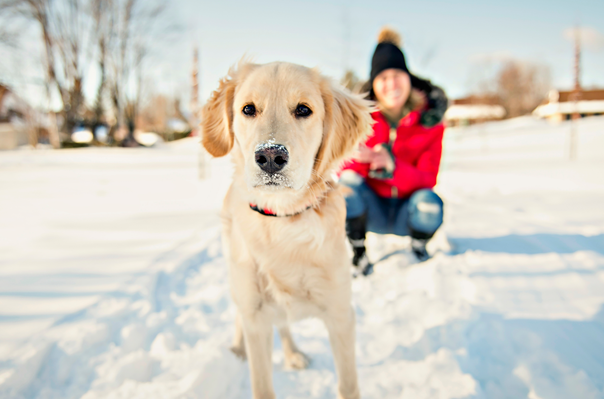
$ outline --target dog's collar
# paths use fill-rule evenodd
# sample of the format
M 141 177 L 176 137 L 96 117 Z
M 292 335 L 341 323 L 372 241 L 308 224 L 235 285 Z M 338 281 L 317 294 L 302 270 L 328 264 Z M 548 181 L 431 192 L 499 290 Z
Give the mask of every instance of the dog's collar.
M 249 208 L 261 214 L 266 216 L 279 217 L 290 217 L 298 215 L 314 207 L 320 203 L 327 196 L 329 192 L 333 190 L 335 187 L 333 183 L 327 183 L 327 189 L 323 192 L 321 196 L 315 198 L 315 204 L 311 203 L 303 209 L 295 213 L 282 215 L 279 215 L 270 208 L 259 208 L 255 203 L 249 203 Z
M 257 204 L 249 203 L 250 209 L 251 209 L 261 214 L 266 216 L 279 217 L 289 217 L 298 215 L 313 207 L 314 206 L 310 205 L 304 209 L 298 212 L 292 214 L 278 215 L 275 212 L 268 208 L 258 208 Z

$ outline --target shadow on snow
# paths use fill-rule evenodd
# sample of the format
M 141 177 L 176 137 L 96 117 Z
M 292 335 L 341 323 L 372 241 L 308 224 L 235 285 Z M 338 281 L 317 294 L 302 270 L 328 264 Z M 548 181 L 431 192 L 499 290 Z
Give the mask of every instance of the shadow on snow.
M 592 251 L 604 255 L 604 234 L 589 236 L 574 234 L 551 234 L 539 233 L 541 234 L 525 235 L 512 234 L 498 237 L 476 238 L 452 238 L 450 239 L 457 248 L 456 252 L 461 253 L 471 250 L 498 253 L 521 254 L 533 255 L 550 253 L 567 254 L 573 253 L 579 251 Z

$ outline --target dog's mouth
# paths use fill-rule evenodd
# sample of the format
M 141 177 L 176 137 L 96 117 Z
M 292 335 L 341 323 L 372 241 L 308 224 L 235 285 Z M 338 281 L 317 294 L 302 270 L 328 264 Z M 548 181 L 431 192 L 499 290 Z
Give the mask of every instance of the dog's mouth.
M 256 181 L 253 187 L 256 188 L 272 190 L 287 188 L 293 188 L 293 185 L 290 179 L 284 175 L 280 173 L 268 174 L 270 173 L 258 173 Z

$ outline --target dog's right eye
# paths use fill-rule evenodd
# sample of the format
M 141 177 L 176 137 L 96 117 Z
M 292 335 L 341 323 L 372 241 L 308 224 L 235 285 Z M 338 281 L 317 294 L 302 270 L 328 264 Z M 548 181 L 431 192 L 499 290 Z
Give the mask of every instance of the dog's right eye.
M 255 116 L 256 112 L 256 109 L 254 105 L 252 104 L 248 104 L 244 106 L 242 111 L 243 113 L 244 114 L 248 116 Z
M 298 104 L 297 108 L 295 110 L 295 116 L 305 118 L 311 115 L 312 113 L 311 109 L 307 106 L 303 104 Z

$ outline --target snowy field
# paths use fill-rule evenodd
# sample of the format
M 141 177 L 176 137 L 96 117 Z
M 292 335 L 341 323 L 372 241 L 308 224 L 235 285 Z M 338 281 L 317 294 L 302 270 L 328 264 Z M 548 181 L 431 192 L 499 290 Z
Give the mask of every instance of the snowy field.
M 230 177 L 230 165 L 227 159 L 212 160 L 209 180 L 199 180 L 199 151 L 193 138 L 151 149 L 88 149 L 0 152 L 0 398 L 240 399 L 250 397 L 249 369 L 228 350 L 233 332 L 234 311 L 226 281 L 227 268 L 221 255 L 218 211 Z M 369 236 L 369 256 L 377 262 L 375 275 L 353 281 L 354 305 L 357 315 L 357 358 L 362 398 L 489 398 L 604 398 L 604 117 L 579 121 L 578 161 L 567 161 L 569 122 L 556 125 L 524 118 L 446 132 L 443 166 L 437 189 L 446 202 L 445 224 L 429 248 L 435 256 L 427 262 L 417 265 L 408 251 L 408 239 L 389 236 Z M 305 320 L 292 327 L 298 345 L 313 359 L 309 369 L 299 372 L 284 371 L 279 339 L 275 337 L 274 382 L 278 398 L 335 398 L 336 376 L 326 331 L 317 320 Z

